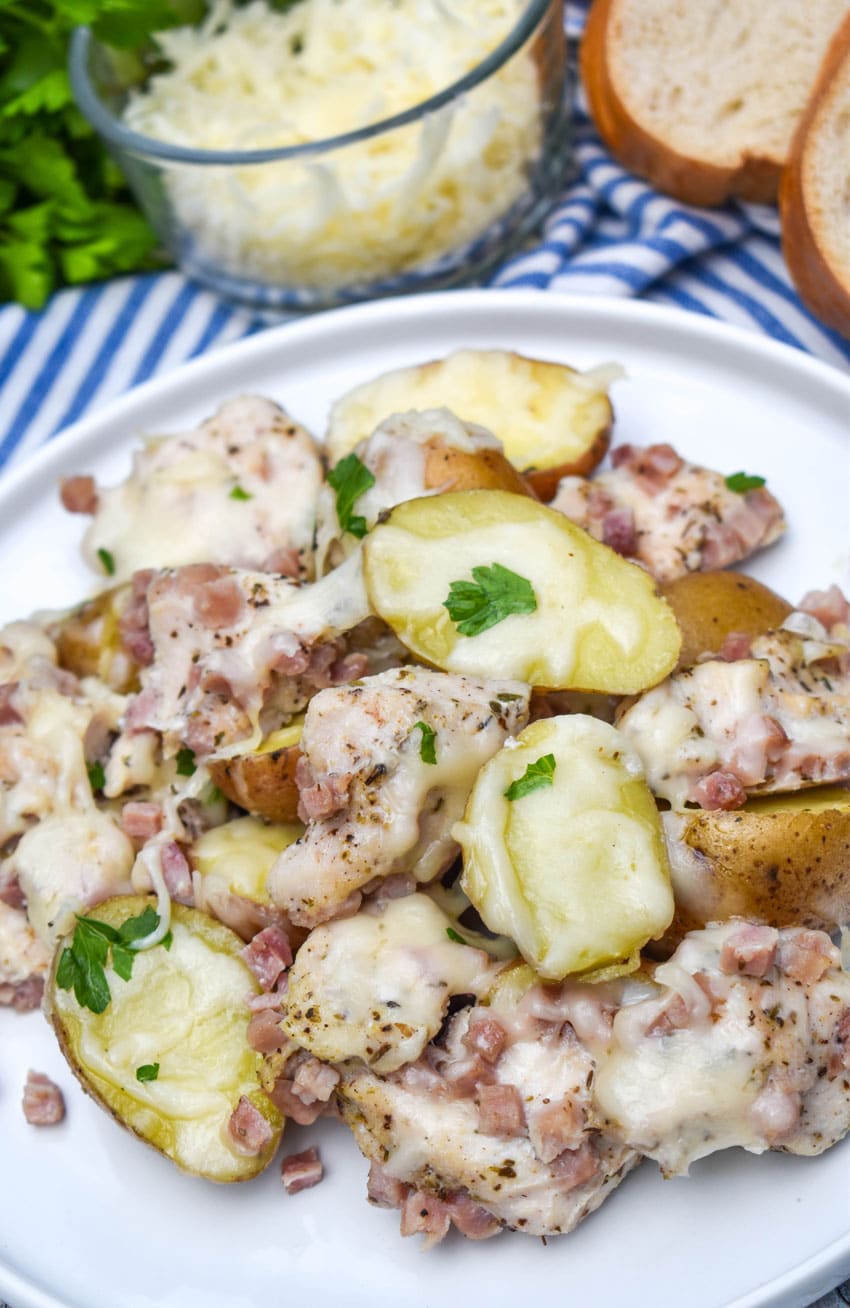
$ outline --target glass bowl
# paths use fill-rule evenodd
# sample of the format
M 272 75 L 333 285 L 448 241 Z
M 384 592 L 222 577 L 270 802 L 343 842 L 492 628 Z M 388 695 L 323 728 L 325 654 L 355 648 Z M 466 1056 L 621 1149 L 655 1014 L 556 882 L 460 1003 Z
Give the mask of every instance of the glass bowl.
M 87 27 L 76 30 L 71 43 L 70 74 L 77 103 L 123 170 L 141 208 L 182 270 L 229 300 L 263 314 L 330 307 L 369 298 L 430 290 L 479 280 L 534 228 L 561 189 L 568 169 L 568 93 L 562 0 L 528 0 L 511 32 L 466 75 L 403 112 L 341 134 L 293 145 L 239 150 L 195 149 L 131 130 L 122 115 L 145 77 L 143 60 L 99 43 Z

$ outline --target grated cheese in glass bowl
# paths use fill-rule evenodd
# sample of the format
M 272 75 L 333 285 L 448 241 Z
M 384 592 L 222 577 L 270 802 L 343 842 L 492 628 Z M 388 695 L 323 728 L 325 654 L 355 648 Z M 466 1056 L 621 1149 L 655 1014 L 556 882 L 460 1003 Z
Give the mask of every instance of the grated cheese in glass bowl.
M 71 81 L 81 109 L 105 138 L 158 233 L 184 270 L 226 297 L 261 311 L 326 307 L 365 298 L 447 286 L 479 277 L 530 231 L 560 188 L 568 165 L 566 76 L 562 0 L 297 0 L 280 10 L 261 0 L 213 0 L 199 24 L 157 33 L 154 48 L 129 59 L 98 43 L 87 28 L 76 31 L 71 52 Z

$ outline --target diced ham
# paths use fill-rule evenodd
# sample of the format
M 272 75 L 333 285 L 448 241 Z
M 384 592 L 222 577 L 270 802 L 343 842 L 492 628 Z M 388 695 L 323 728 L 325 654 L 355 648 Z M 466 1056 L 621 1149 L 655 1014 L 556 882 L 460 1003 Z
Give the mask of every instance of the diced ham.
M 463 1043 L 472 1052 L 476 1054 L 486 1062 L 492 1065 L 497 1062 L 506 1045 L 507 1035 L 505 1028 L 498 1020 L 483 1013 L 476 1007 L 470 1016 L 469 1026 L 463 1037 Z
M 407 1183 L 393 1176 L 383 1167 L 373 1159 L 370 1166 L 367 1183 L 367 1200 L 378 1207 L 393 1208 L 401 1208 L 412 1187 Z
M 772 927 L 748 924 L 727 938 L 723 944 L 720 956 L 720 969 L 728 975 L 743 975 L 761 978 L 765 976 L 774 964 L 779 938 L 779 932 Z
M 529 1114 L 529 1133 L 537 1156 L 545 1163 L 551 1162 L 568 1149 L 575 1149 L 581 1145 L 585 1127 L 585 1113 L 582 1105 L 569 1095 L 557 1101 L 543 1105 Z
M 0 901 L 15 909 L 25 909 L 26 901 L 17 874 L 9 870 L 5 863 L 0 863 Z
M 241 590 L 237 582 L 233 577 L 225 575 L 202 582 L 198 587 L 193 597 L 193 605 L 195 614 L 201 624 L 213 630 L 218 630 L 235 625 L 242 616 L 245 608 L 245 601 Z
M 785 1085 L 771 1074 L 767 1082 L 750 1107 L 749 1116 L 753 1125 L 769 1147 L 776 1147 L 795 1133 L 800 1119 L 802 1104 L 801 1094 L 793 1086 Z
M 627 556 L 634 554 L 637 546 L 637 537 L 635 519 L 633 510 L 626 505 L 608 510 L 602 520 L 602 542 L 622 555 Z
M 839 966 L 839 958 L 838 951 L 824 932 L 811 930 L 801 930 L 783 939 L 780 944 L 778 952 L 778 964 L 780 971 L 794 979 L 808 984 L 819 982 L 830 968 Z
M 739 808 L 746 802 L 747 794 L 745 789 L 737 775 L 729 771 L 717 770 L 700 779 L 692 786 L 688 798 L 707 810 L 731 810 Z
M 63 1095 L 58 1086 L 46 1075 L 29 1070 L 23 1096 L 23 1111 L 27 1122 L 36 1126 L 52 1125 L 61 1122 L 65 1115 L 65 1107 Z
M 66 477 L 60 478 L 60 499 L 63 506 L 69 513 L 89 515 L 96 513 L 98 505 L 98 499 L 95 479 L 89 475 L 75 475 Z
M 832 1046 L 827 1067 L 827 1076 L 831 1080 L 850 1070 L 850 1013 L 850 1008 L 845 1008 L 841 1014 L 835 1027 L 832 1039 Z
M 645 1035 L 650 1036 L 661 1036 L 669 1034 L 675 1030 L 682 1029 L 689 1025 L 693 1015 L 689 1006 L 683 996 L 673 991 L 669 999 L 645 1029 Z
M 0 685 L 0 726 L 13 725 L 23 723 L 24 719 L 15 706 L 13 701 L 19 686 L 19 682 L 8 682 Z
M 402 1237 L 418 1234 L 426 1235 L 424 1248 L 429 1248 L 438 1243 L 447 1235 L 451 1224 L 450 1212 L 446 1204 L 436 1196 L 420 1190 L 414 1190 L 407 1197 L 402 1205 L 400 1228 Z
M 622 467 L 630 471 L 649 493 L 658 492 L 663 489 L 673 476 L 684 466 L 684 462 L 672 446 L 663 442 L 643 448 L 625 444 L 611 450 L 611 462 L 614 469 Z
M 766 537 L 771 535 L 783 518 L 781 507 L 770 492 L 761 487 L 739 497 L 740 502 L 726 520 L 712 523 L 706 528 L 700 571 L 714 571 L 724 568 L 753 552 Z
M 751 638 L 748 634 L 741 632 L 731 632 L 726 635 L 720 648 L 714 657 L 729 662 L 733 662 L 750 657 L 751 649 Z
M 232 1146 L 238 1154 L 248 1157 L 256 1157 L 270 1144 L 274 1133 L 268 1121 L 249 1099 L 243 1095 L 228 1121 L 228 1135 Z
M 526 1130 L 525 1112 L 522 1098 L 516 1086 L 497 1083 L 480 1087 L 478 1095 L 479 1128 L 484 1134 L 508 1138 L 523 1134 Z
M 483 1207 L 474 1201 L 466 1191 L 462 1190 L 449 1195 L 445 1201 L 452 1223 L 461 1234 L 468 1239 L 475 1240 L 487 1239 L 499 1233 L 502 1228 L 502 1223 Z
M 369 658 L 366 654 L 358 652 L 352 652 L 335 659 L 329 668 L 328 673 L 331 686 L 341 685 L 361 678 L 368 673 L 370 664 Z
M 281 1077 L 265 1092 L 271 1101 L 285 1117 L 289 1118 L 299 1125 L 311 1125 L 325 1110 L 324 1101 L 316 1100 L 308 1105 L 293 1091 L 293 1079 L 286 1077 Z
M 278 1008 L 265 1008 L 253 1013 L 248 1023 L 247 1034 L 248 1043 L 252 1049 L 260 1053 L 267 1054 L 277 1052 L 285 1046 L 287 1038 L 281 1027 L 281 1014 Z
M 271 991 L 283 972 L 292 964 L 292 952 L 288 938 L 283 930 L 278 926 L 272 925 L 260 931 L 242 951 L 242 957 L 265 991 Z
M 281 1167 L 281 1178 L 287 1193 L 294 1194 L 319 1183 L 323 1177 L 323 1167 L 315 1147 L 296 1154 L 290 1155 L 283 1159 Z
M 130 839 L 144 843 L 157 834 L 161 830 L 163 822 L 163 811 L 159 804 L 148 801 L 130 801 L 124 805 L 121 815 L 121 825 L 124 832 Z
M 124 648 L 141 666 L 146 666 L 153 662 L 154 648 L 149 631 L 149 619 L 147 597 L 148 587 L 155 574 L 152 569 L 144 569 L 133 573 L 130 599 L 119 620 L 119 635 Z
M 349 787 L 352 779 L 351 775 L 342 776 L 327 774 L 317 781 L 309 760 L 302 754 L 296 762 L 295 778 L 299 791 L 298 815 L 301 821 L 307 823 L 320 820 L 332 816 L 346 807 Z
M 340 1079 L 340 1075 L 335 1069 L 315 1058 L 309 1058 L 300 1064 L 293 1079 L 293 1092 L 308 1106 L 318 1101 L 325 1103 L 329 1101 Z
M 182 849 L 175 841 L 167 841 L 162 847 L 160 856 L 164 881 L 172 899 L 179 903 L 192 906 L 194 902 L 193 885 L 190 866 Z
M 33 1011 L 41 1007 L 45 983 L 45 978 L 41 975 L 33 974 L 17 984 L 5 983 L 0 983 L 0 1006 L 8 1006 L 21 1013 Z
M 833 584 L 825 591 L 814 590 L 807 593 L 797 606 L 797 610 L 809 614 L 817 619 L 829 632 L 833 626 L 850 624 L 850 604 L 839 587 Z
M 290 577 L 297 580 L 301 574 L 301 555 L 295 547 L 278 547 L 263 562 L 260 571 L 267 572 L 280 576 Z
M 560 1188 L 566 1190 L 574 1189 L 591 1179 L 597 1172 L 599 1163 L 591 1142 L 585 1139 L 578 1148 L 566 1150 L 553 1160 L 550 1165 L 554 1177 L 556 1177 Z

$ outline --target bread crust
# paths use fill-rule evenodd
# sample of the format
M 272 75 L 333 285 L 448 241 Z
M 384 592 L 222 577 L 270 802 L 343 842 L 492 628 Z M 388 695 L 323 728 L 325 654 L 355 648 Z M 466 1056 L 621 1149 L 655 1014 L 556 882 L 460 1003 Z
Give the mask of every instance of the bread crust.
M 611 69 L 609 53 L 615 34 L 621 0 L 594 0 L 588 17 L 580 54 L 581 73 L 595 123 L 607 146 L 626 168 L 644 177 L 657 189 L 685 203 L 709 207 L 718 206 L 732 196 L 756 202 L 769 202 L 776 199 L 782 167 L 778 160 L 743 153 L 740 163 L 732 167 L 724 167 L 678 152 L 643 126 L 633 117 L 618 93 Z
M 832 97 L 838 93 L 840 78 L 844 75 L 850 79 L 850 13 L 834 35 L 825 55 L 813 90 L 795 133 L 787 166 L 783 174 L 780 190 L 780 203 L 783 251 L 790 274 L 801 297 L 814 315 L 826 325 L 850 338 L 850 268 L 842 273 L 830 263 L 819 235 L 819 216 L 806 183 L 808 154 L 823 118 L 830 113 Z

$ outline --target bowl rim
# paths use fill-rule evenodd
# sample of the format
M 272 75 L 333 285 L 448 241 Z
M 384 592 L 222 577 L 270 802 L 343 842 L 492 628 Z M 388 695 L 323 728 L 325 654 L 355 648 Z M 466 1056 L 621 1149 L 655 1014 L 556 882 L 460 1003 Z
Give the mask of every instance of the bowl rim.
M 72 32 L 67 67 L 76 104 L 90 124 L 112 145 L 126 152 L 156 160 L 200 166 L 261 164 L 326 153 L 361 142 L 415 122 L 435 112 L 480 84 L 501 68 L 524 45 L 552 4 L 562 8 L 561 0 L 527 0 L 524 10 L 512 29 L 494 49 L 471 70 L 433 95 L 406 110 L 349 132 L 295 145 L 246 150 L 203 149 L 169 143 L 128 128 L 110 111 L 96 90 L 89 75 L 88 60 L 96 38 L 90 27 L 81 25 Z

